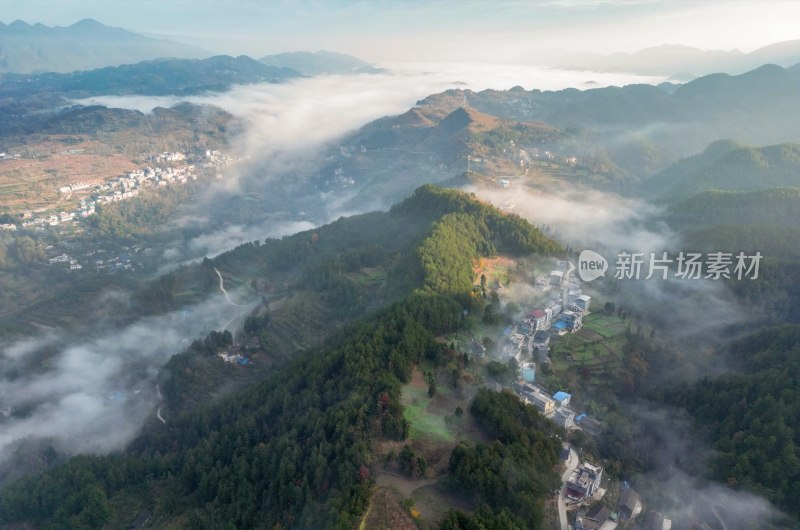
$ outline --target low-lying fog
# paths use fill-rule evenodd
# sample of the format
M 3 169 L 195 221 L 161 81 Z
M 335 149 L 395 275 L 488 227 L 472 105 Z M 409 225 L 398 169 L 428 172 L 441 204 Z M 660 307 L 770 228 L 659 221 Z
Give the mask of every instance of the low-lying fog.
M 171 355 L 185 348 L 189 341 L 228 322 L 237 311 L 216 294 L 198 306 L 167 316 L 146 318 L 88 340 L 74 341 L 58 330 L 41 337 L 24 340 L 1 348 L 0 366 L 7 375 L 0 379 L 0 404 L 25 413 L 0 419 L 0 460 L 8 458 L 13 447 L 25 438 L 52 438 L 59 450 L 69 453 L 112 451 L 124 447 L 154 414 L 158 402 L 154 376 Z M 238 86 L 225 93 L 188 97 L 97 97 L 79 102 L 136 109 L 145 112 L 184 101 L 217 105 L 245 121 L 247 133 L 236 139 L 235 150 L 259 162 L 257 174 L 249 173 L 246 165 L 226 178 L 225 192 L 234 193 L 242 180 L 278 178 L 282 175 L 310 170 L 322 146 L 374 119 L 403 112 L 423 97 L 449 88 L 504 89 L 520 84 L 526 88 L 552 89 L 626 84 L 634 82 L 659 82 L 663 79 L 624 75 L 552 70 L 515 66 L 445 65 L 390 65 L 390 74 L 315 77 L 279 84 Z M 548 225 L 569 245 L 603 251 L 607 257 L 619 250 L 657 251 L 672 250 L 681 245 L 674 234 L 654 220 L 659 210 L 643 202 L 594 191 L 564 192 L 535 192 L 518 187 L 503 191 L 474 190 L 483 198 L 522 215 L 537 225 Z M 627 303 L 646 314 L 647 307 L 670 307 L 673 318 L 664 325 L 683 336 L 694 336 L 701 321 L 722 326 L 738 321 L 738 310 L 721 284 L 700 281 L 683 291 L 658 282 L 643 283 L 627 294 Z M 210 228 L 186 243 L 194 256 L 212 256 L 246 241 L 284 235 L 314 227 L 308 221 L 294 220 L 277 224 L 264 221 L 250 225 L 236 224 Z M 34 369 L 31 365 L 42 351 L 56 349 L 50 365 Z M 353 211 L 343 212 L 334 204 L 327 207 L 328 220 Z M 173 263 L 181 257 L 164 254 L 165 266 Z M 201 225 L 207 220 L 200 215 L 185 222 Z
M 109 330 L 79 341 L 62 331 L 56 330 L 0 347 L 0 409 L 10 413 L 7 417 L 0 417 L 0 462 L 12 456 L 13 450 L 22 440 L 48 439 L 60 453 L 102 453 L 121 448 L 136 435 L 145 421 L 154 414 L 160 398 L 155 386 L 159 368 L 169 360 L 170 356 L 183 350 L 196 338 L 201 338 L 213 329 L 220 329 L 246 309 L 232 306 L 220 292 L 202 303 L 173 313 L 144 318 L 118 329 Z

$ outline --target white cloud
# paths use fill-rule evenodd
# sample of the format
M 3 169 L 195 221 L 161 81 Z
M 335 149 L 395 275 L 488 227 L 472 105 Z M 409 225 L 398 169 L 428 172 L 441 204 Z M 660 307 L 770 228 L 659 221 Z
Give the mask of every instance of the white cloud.
M 101 453 L 120 449 L 137 434 L 143 424 L 153 413 L 158 400 L 154 386 L 159 369 L 172 355 L 186 349 L 190 339 L 203 336 L 212 329 L 218 329 L 241 309 L 230 307 L 220 295 L 214 295 L 205 302 L 178 312 L 143 319 L 117 330 L 111 330 L 82 342 L 72 342 L 65 333 L 52 334 L 42 339 L 28 339 L 2 347 L 0 354 L 5 369 L 26 365 L 29 356 L 47 355 L 50 361 L 36 370 L 25 372 L 22 376 L 0 378 L 0 409 L 10 405 L 15 414 L 8 418 L 0 418 L 0 460 L 4 460 L 19 441 L 24 439 L 53 438 L 56 449 L 69 453 Z M 51 352 L 42 353 L 41 348 L 51 348 L 57 340 L 63 344 Z

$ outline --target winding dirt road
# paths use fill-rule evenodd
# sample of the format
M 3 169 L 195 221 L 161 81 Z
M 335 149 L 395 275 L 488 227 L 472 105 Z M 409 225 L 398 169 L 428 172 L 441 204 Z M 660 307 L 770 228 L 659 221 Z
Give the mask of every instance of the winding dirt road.
M 224 289 L 224 281 L 222 276 L 220 272 L 216 267 L 214 270 L 217 275 L 219 279 L 219 289 L 225 297 L 227 302 L 231 305 L 237 307 L 246 307 L 246 306 L 238 304 L 232 301 L 230 297 L 228 292 Z

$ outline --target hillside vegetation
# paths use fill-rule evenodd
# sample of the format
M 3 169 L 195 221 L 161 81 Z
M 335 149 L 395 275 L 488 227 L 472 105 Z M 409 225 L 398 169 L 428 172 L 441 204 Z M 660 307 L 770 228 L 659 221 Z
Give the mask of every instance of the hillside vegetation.
M 765 65 L 740 75 L 715 74 L 699 78 L 674 89 L 649 85 L 632 85 L 581 90 L 572 88 L 556 91 L 528 90 L 518 87 L 507 90 L 450 90 L 427 97 L 418 103 L 418 107 L 447 113 L 464 106 L 507 120 L 526 122 L 544 122 L 566 132 L 573 138 L 563 146 L 552 146 L 559 152 L 569 151 L 578 158 L 606 160 L 618 168 L 611 172 L 610 184 L 629 187 L 682 158 L 699 152 L 722 137 L 753 145 L 764 145 L 796 142 L 800 134 L 800 100 L 795 96 L 800 90 L 800 76 L 796 67 L 784 68 L 774 65 Z
M 717 453 L 712 459 L 713 474 L 731 487 L 748 489 L 764 495 L 796 517 L 800 514 L 800 504 L 795 492 L 800 483 L 800 358 L 800 329 L 796 325 L 782 328 L 765 330 L 739 342 L 732 347 L 731 356 L 736 372 L 716 379 L 704 379 L 674 394 L 676 401 L 690 411 L 698 428 L 713 445 Z
M 471 282 L 465 284 L 457 271 L 497 249 L 512 255 L 560 252 L 560 247 L 518 217 L 506 216 L 462 193 L 426 186 L 389 212 L 344 219 L 327 228 L 260 245 L 248 245 L 215 259 L 213 265 L 230 268 L 255 260 L 266 280 L 269 268 L 292 268 L 295 263 L 309 261 L 323 267 L 336 263 L 347 250 L 358 251 L 355 242 L 380 241 L 374 252 L 379 259 L 402 262 L 412 272 L 393 281 L 405 286 L 400 300 L 352 324 L 324 345 L 306 352 L 250 389 L 222 402 L 187 412 L 165 426 L 153 425 L 123 453 L 102 457 L 78 457 L 44 475 L 21 480 L 0 494 L 0 521 L 6 525 L 26 522 L 42 528 L 76 528 L 125 527 L 143 508 L 153 513 L 154 528 L 354 528 L 367 507 L 376 470 L 375 445 L 379 440 L 404 440 L 409 433 L 400 402 L 400 386 L 409 380 L 413 365 L 424 359 L 436 363 L 453 361 L 436 336 L 456 330 L 471 299 Z M 471 528 L 490 520 L 489 528 L 537 528 L 541 523 L 544 495 L 558 481 L 552 470 L 557 461 L 557 445 L 541 430 L 547 428 L 537 414 L 511 396 L 484 394 L 474 402 L 473 411 L 492 441 L 474 446 L 459 446 L 451 459 L 451 468 L 463 490 L 486 505 L 473 516 L 454 512 L 447 517 L 443 528 Z M 503 474 L 491 474 L 489 465 L 526 470 L 526 476 L 503 487 L 514 494 L 500 497 L 490 486 L 509 479 Z M 418 229 L 405 240 L 392 243 L 391 232 L 407 216 L 419 218 Z M 345 281 L 341 271 L 327 276 L 326 283 Z M 353 300 L 349 289 L 336 290 L 343 300 Z M 468 470 L 471 466 L 490 475 L 483 478 Z M 466 226 L 454 227 L 453 222 L 470 220 Z M 338 258 L 328 253 L 334 248 L 343 254 Z
M 800 226 L 800 188 L 772 188 L 746 192 L 714 190 L 705 191 L 670 204 L 667 210 L 667 220 L 672 227 L 680 229 L 687 228 L 700 228 L 723 224 L 743 224 Z M 758 174 L 753 176 L 758 180 Z
M 741 192 L 800 186 L 800 144 L 783 144 L 757 148 L 744 146 L 728 141 L 718 141 L 710 145 L 700 154 L 685 159 L 678 162 L 644 182 L 641 191 L 646 196 L 662 200 L 679 199 L 710 190 L 719 190 L 733 192 Z M 762 196 L 755 196 L 753 200 L 759 200 Z M 774 197 L 782 192 L 772 192 Z
M 297 71 L 287 68 L 280 68 L 266 65 L 246 56 L 233 57 L 220 55 L 204 59 L 159 59 L 66 74 L 50 73 L 35 75 L 21 75 L 7 74 L 0 78 L 3 82 L 0 91 L 0 96 L 43 94 L 51 93 L 72 98 L 106 95 L 124 95 L 128 94 L 149 95 L 188 95 L 211 91 L 225 91 L 235 84 L 247 84 L 265 82 L 277 82 L 300 76 Z
M 664 220 L 674 229 L 680 232 L 682 250 L 705 252 L 728 252 L 735 258 L 741 251 L 751 256 L 758 252 L 762 255 L 758 280 L 754 282 L 729 281 L 729 286 L 745 305 L 757 309 L 755 317 L 757 322 L 800 322 L 800 290 L 797 285 L 800 278 L 800 188 L 771 188 L 753 191 L 706 191 L 669 204 L 665 211 Z M 757 183 L 761 180 L 757 172 L 750 176 Z
M 258 60 L 264 64 L 271 66 L 283 68 L 290 68 L 306 75 L 341 74 L 378 73 L 383 71 L 351 55 L 324 51 L 312 52 L 298 51 L 264 56 Z

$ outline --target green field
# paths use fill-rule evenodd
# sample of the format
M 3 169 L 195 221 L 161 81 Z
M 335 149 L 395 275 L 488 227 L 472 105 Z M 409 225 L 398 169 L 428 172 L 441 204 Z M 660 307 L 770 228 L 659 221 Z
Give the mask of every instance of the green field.
M 578 369 L 587 370 L 591 373 L 605 374 L 619 367 L 623 357 L 622 349 L 625 342 L 624 334 L 627 328 L 627 323 L 622 321 L 618 316 L 601 313 L 593 313 L 584 318 L 584 327 L 576 333 L 551 338 L 550 356 L 555 378 L 560 381 L 565 381 L 567 374 Z
M 387 279 L 387 272 L 385 268 L 381 267 L 375 267 L 371 268 L 363 268 L 357 271 L 344 275 L 357 283 L 358 285 L 366 287 L 383 285 Z
M 620 319 L 617 315 L 610 315 L 598 312 L 587 315 L 583 320 L 584 328 L 595 332 L 605 338 L 615 337 L 625 331 L 627 324 Z
M 403 386 L 402 393 L 402 400 L 404 407 L 404 418 L 410 423 L 410 438 L 443 441 L 453 441 L 456 437 L 445 422 L 444 415 L 431 412 L 430 405 L 433 400 L 429 398 L 427 388 L 422 388 L 410 385 Z M 438 387 L 438 393 L 449 393 L 450 389 Z

